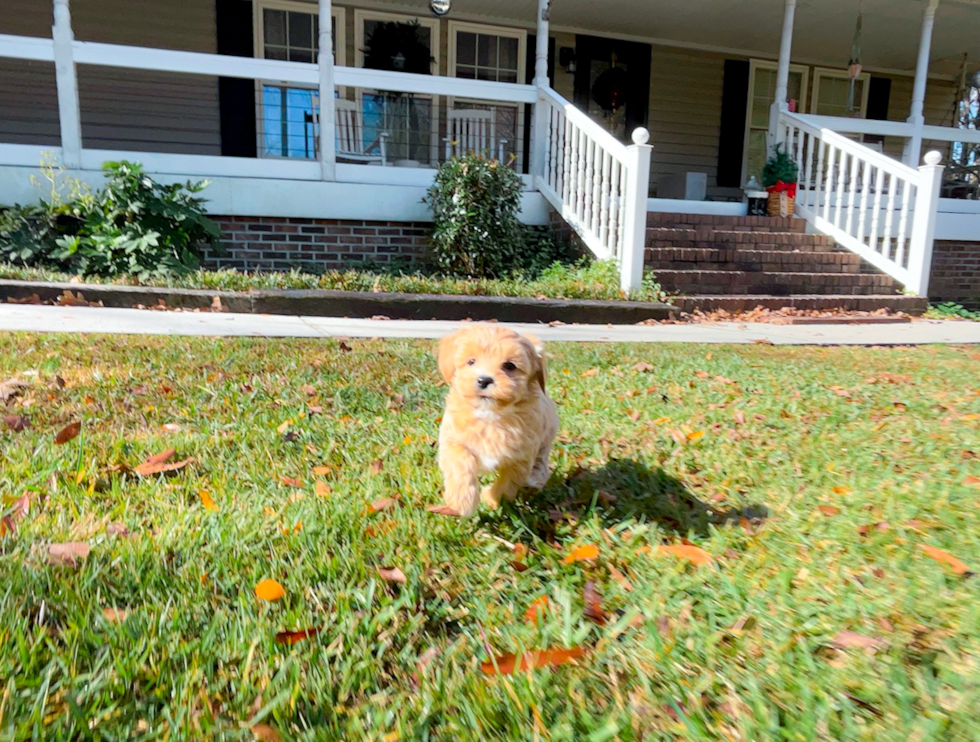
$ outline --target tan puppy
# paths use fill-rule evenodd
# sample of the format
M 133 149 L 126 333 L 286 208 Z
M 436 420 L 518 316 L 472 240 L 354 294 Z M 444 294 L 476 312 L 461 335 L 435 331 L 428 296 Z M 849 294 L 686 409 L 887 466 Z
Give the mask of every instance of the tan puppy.
M 498 507 L 502 500 L 513 500 L 521 487 L 542 488 L 550 476 L 549 455 L 558 427 L 557 406 L 545 393 L 545 365 L 541 341 L 504 328 L 488 325 L 472 325 L 441 339 L 438 352 L 439 371 L 450 386 L 439 437 L 439 465 L 444 477 L 444 498 L 447 505 L 465 517 L 475 512 L 481 499 L 493 508 Z M 480 491 L 477 477 L 482 473 L 497 473 L 496 482 Z

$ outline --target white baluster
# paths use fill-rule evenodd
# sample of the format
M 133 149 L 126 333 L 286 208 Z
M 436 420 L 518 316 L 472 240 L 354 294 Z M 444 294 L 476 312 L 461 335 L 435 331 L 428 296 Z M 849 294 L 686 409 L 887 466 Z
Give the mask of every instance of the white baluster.
M 825 169 L 825 153 L 827 146 L 824 140 L 817 138 L 818 160 L 817 169 L 815 173 L 815 193 L 813 205 L 811 210 L 814 217 L 818 217 L 821 204 L 821 199 L 824 193 Z
M 888 199 L 884 233 L 881 252 L 886 257 L 891 257 L 892 248 L 895 203 L 896 199 L 897 178 L 894 174 L 890 174 L 888 181 Z
M 610 180 L 610 174 L 612 162 L 612 157 L 603 151 L 603 160 L 601 177 L 600 198 L 600 226 L 599 237 L 602 245 L 609 247 L 609 220 L 611 193 Z
M 902 203 L 900 215 L 898 237 L 896 247 L 896 254 L 894 260 L 899 266 L 904 267 L 904 262 L 906 250 L 906 241 L 908 226 L 911 195 L 913 187 L 910 182 L 903 180 L 901 184 L 902 190 Z
M 858 184 L 858 174 L 859 160 L 857 156 L 852 155 L 851 160 L 850 181 L 848 191 L 848 207 L 845 230 L 848 234 L 852 234 L 855 207 L 856 195 Z
M 842 216 L 846 199 L 846 186 L 847 164 L 849 155 L 844 150 L 840 150 L 840 158 L 837 166 L 838 170 L 837 200 L 834 221 L 836 227 L 841 228 Z
M 863 243 L 866 232 L 866 223 L 868 196 L 871 189 L 870 179 L 871 175 L 871 165 L 869 161 L 865 161 L 861 181 L 861 193 L 858 229 L 856 238 Z
M 595 154 L 595 141 L 590 137 L 587 142 L 586 150 L 585 177 L 585 186 L 583 210 L 583 218 L 584 224 L 590 231 L 594 231 L 593 219 L 594 203 L 593 197 L 594 185 L 594 166 L 593 161 Z
M 830 221 L 830 213 L 834 192 L 835 166 L 836 156 L 837 149 L 832 145 L 828 145 L 828 157 L 825 199 L 823 210 L 823 217 L 826 221 Z
M 880 252 L 878 244 L 878 240 L 880 217 L 882 192 L 884 184 L 884 172 L 880 167 L 876 167 L 875 186 L 875 194 L 873 204 L 871 231 L 869 239 L 869 248 L 875 252 Z

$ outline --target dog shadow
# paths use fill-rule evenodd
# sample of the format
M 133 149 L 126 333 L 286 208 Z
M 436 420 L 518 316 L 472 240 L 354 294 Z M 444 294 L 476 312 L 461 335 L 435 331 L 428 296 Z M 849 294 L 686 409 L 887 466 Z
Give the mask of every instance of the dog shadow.
M 564 525 L 572 525 L 596 514 L 604 527 L 610 527 L 627 521 L 656 524 L 670 535 L 681 537 L 692 536 L 707 537 L 710 527 L 748 521 L 750 527 L 757 528 L 768 516 L 767 507 L 760 505 L 732 508 L 702 501 L 683 483 L 660 468 L 652 469 L 637 461 L 628 459 L 615 459 L 596 469 L 578 468 L 562 479 L 554 475 L 543 490 L 520 499 L 507 509 L 523 528 L 548 541 L 554 541 Z

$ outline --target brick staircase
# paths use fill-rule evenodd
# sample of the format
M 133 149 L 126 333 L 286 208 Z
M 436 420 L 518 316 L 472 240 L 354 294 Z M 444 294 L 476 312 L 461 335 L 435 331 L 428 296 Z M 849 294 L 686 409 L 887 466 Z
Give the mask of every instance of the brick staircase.
M 672 301 L 681 311 L 724 309 L 730 311 L 751 310 L 758 306 L 774 309 L 791 306 L 800 309 L 867 311 L 886 309 L 920 315 L 927 307 L 927 299 L 902 295 L 899 284 L 826 236 L 805 233 L 805 221 L 794 218 L 740 217 L 652 213 L 648 217 L 646 267 L 652 270 L 665 291 L 675 296 Z

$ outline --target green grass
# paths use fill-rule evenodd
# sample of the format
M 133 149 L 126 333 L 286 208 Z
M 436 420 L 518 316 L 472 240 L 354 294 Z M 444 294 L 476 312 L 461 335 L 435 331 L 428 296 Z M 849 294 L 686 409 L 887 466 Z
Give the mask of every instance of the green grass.
M 613 261 L 584 261 L 571 265 L 556 263 L 535 277 L 519 276 L 497 279 L 465 279 L 448 277 L 418 270 L 376 267 L 310 273 L 301 271 L 250 273 L 227 269 L 214 271 L 199 270 L 186 275 L 143 281 L 143 285 L 166 287 L 245 291 L 251 289 L 323 289 L 368 292 L 396 292 L 422 294 L 500 296 L 533 298 L 662 301 L 665 297 L 652 274 L 647 274 L 641 289 L 626 294 L 620 289 L 618 269 Z M 74 278 L 71 274 L 0 263 L 0 279 L 51 281 L 68 281 Z M 110 279 L 87 275 L 83 282 L 131 285 L 136 281 L 126 276 Z
M 973 348 L 874 349 L 745 347 L 553 345 L 548 388 L 560 405 L 562 424 L 552 481 L 541 496 L 467 522 L 425 512 L 441 498 L 433 444 L 443 396 L 429 342 L 277 341 L 5 335 L 0 338 L 0 381 L 17 373 L 32 384 L 2 414 L 27 414 L 34 428 L 18 433 L 0 429 L 0 491 L 7 498 L 33 492 L 31 511 L 0 544 L 0 740 L 247 740 L 250 720 L 274 727 L 284 740 L 883 740 L 976 740 L 980 703 L 980 604 L 977 583 L 928 558 L 919 545 L 934 545 L 980 569 L 979 489 L 967 477 L 980 475 L 980 354 Z M 498 678 L 481 673 L 488 646 L 495 654 L 542 647 L 588 647 L 580 663 Z M 175 476 L 140 480 L 111 472 L 114 464 L 134 465 L 169 447 L 196 460 Z M 85 540 L 93 551 L 77 569 L 45 564 L 48 543 Z M 593 579 L 613 620 L 601 629 L 583 617 L 583 589 Z M 699 568 L 655 549 L 686 537 L 714 557 Z M 881 639 L 877 653 L 828 646 L 841 629 Z M 282 582 L 286 598 L 273 604 L 256 600 L 254 586 L 267 577 Z M 291 647 L 275 643 L 276 632 L 321 626 L 322 632 Z M 586 543 L 600 548 L 594 563 L 562 564 L 567 552 Z M 523 621 L 529 603 L 545 594 L 551 604 L 538 627 Z M 528 545 L 527 570 L 518 573 L 503 539 Z M 75 419 L 85 423 L 76 440 L 54 447 L 55 432 Z M 377 566 L 398 566 L 408 578 L 403 586 L 382 581 Z M 401 499 L 396 509 L 370 514 L 369 504 L 392 495 Z M 127 620 L 111 624 L 102 615 L 109 606 L 130 612 Z M 129 538 L 106 534 L 110 522 L 128 526 Z M 202 506 L 202 488 L 218 503 L 216 513 Z M 624 574 L 632 591 L 610 576 L 610 565 Z M 317 478 L 331 488 L 326 498 L 314 493 Z

